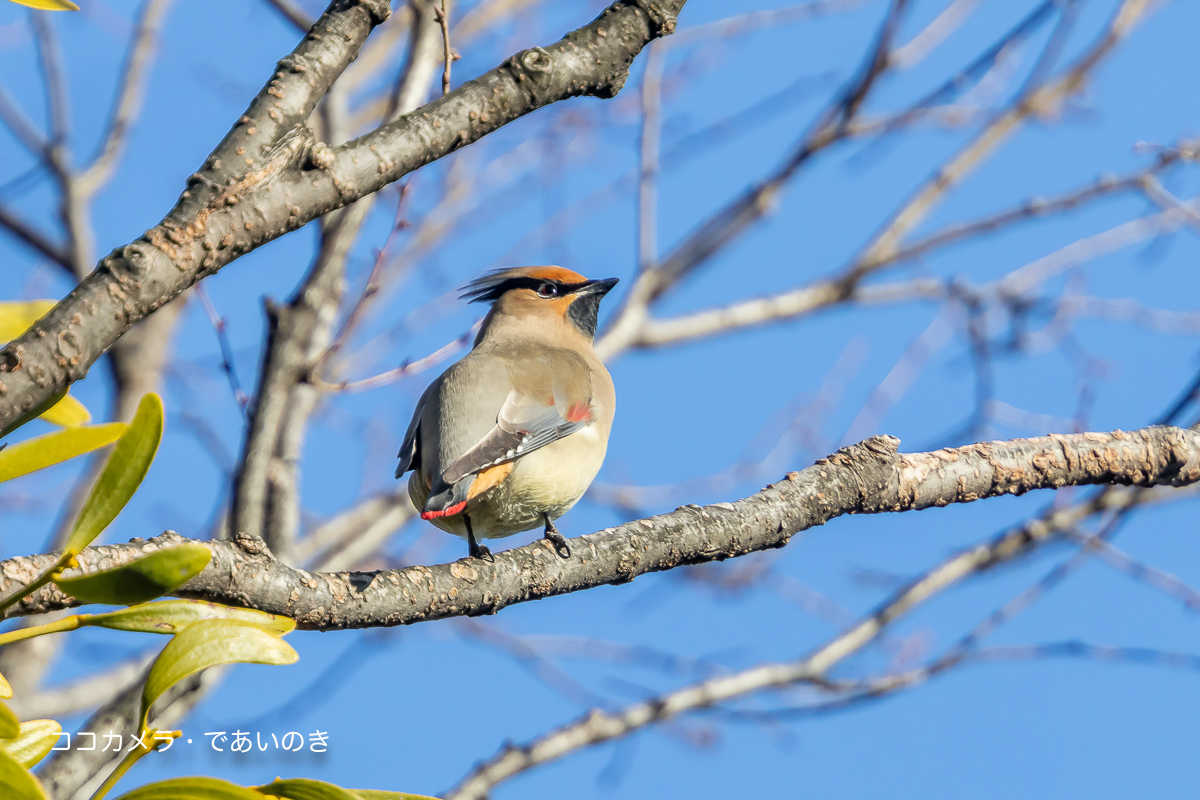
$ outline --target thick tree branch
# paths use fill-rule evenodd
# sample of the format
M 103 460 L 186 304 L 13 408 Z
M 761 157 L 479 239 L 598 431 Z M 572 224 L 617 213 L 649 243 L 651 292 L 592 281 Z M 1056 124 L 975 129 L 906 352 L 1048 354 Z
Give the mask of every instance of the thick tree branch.
M 524 50 L 490 72 L 375 132 L 336 148 L 314 141 L 305 123 L 316 104 L 357 53 L 372 28 L 386 17 L 389 6 L 381 0 L 335 0 L 296 50 L 280 62 L 277 72 L 189 184 L 172 213 L 137 241 L 116 250 L 27 333 L 0 351 L 0 427 L 85 375 L 91 364 L 134 323 L 236 258 L 332 210 L 343 207 L 541 107 L 574 96 L 612 97 L 623 87 L 631 61 L 651 39 L 672 32 L 684 0 L 619 0 L 589 24 L 549 47 Z
M 1116 484 L 1185 486 L 1200 480 L 1200 432 L 1158 426 L 1127 432 L 1070 434 L 978 444 L 926 453 L 898 455 L 895 437 L 876 437 L 844 449 L 742 501 L 705 506 L 685 506 L 671 513 L 632 522 L 575 539 L 572 559 L 562 560 L 542 541 L 496 555 L 494 563 L 468 558 L 450 564 L 366 573 L 311 573 L 291 568 L 271 558 L 256 540 L 246 537 L 208 543 L 214 553 L 211 565 L 176 594 L 253 607 L 295 618 L 301 628 L 323 630 L 400 625 L 435 619 L 495 613 L 508 605 L 628 581 L 642 574 L 735 557 L 788 544 L 793 535 L 845 514 L 914 510 L 1067 485 Z M 83 571 L 109 568 L 183 539 L 170 531 L 149 541 L 90 548 L 79 557 Z M 40 555 L 0 561 L 0 591 L 7 593 L 30 580 L 55 557 Z M 49 586 L 11 609 L 10 616 L 42 613 L 71 606 L 75 601 Z
M 330 344 L 335 317 L 341 301 L 347 260 L 378 195 L 370 195 L 323 221 L 321 240 L 315 263 L 287 305 L 281 308 L 267 306 L 270 319 L 269 336 L 252 417 L 233 489 L 232 530 L 263 538 L 277 558 L 293 564 L 293 549 L 300 530 L 299 466 L 308 420 L 319 399 L 319 384 L 310 379 Z M 427 93 L 437 51 L 420 48 L 421 18 L 415 21 L 409 55 L 385 123 L 415 110 Z M 345 128 L 345 113 L 330 109 L 328 127 L 338 133 Z M 330 101 L 342 92 L 340 86 L 330 94 Z M 436 38 L 437 24 L 428 38 Z
M 298 465 L 305 424 L 317 400 L 315 387 L 303 384 L 304 375 L 328 344 L 342 290 L 344 269 L 347 255 L 370 208 L 370 199 L 341 213 L 325 228 L 316 262 L 289 303 L 281 308 L 268 302 L 268 338 L 257 394 L 233 490 L 232 530 L 265 539 L 269 547 L 288 563 L 299 527 Z

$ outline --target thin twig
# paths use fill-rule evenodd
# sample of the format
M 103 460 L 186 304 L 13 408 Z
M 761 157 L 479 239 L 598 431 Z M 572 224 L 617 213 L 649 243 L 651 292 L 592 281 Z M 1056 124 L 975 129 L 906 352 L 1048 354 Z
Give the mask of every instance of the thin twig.
M 0 83 L 0 120 L 30 153 L 40 158 L 44 158 L 49 145 L 48 141 L 27 116 L 4 86 Z
M 114 99 L 107 129 L 101 148 L 91 164 L 77 176 L 81 192 L 89 196 L 107 182 L 111 176 L 121 149 L 127 138 L 129 128 L 139 112 L 153 55 L 156 36 L 172 0 L 148 0 L 142 7 L 121 73 L 121 84 Z
M 904 237 L 927 215 L 949 190 L 963 179 L 1030 117 L 1049 114 L 1068 96 L 1079 90 L 1085 77 L 1128 33 L 1150 6 L 1149 0 L 1126 0 L 1111 21 L 1103 36 L 1070 67 L 1055 79 L 1031 88 L 986 127 L 963 148 L 935 171 L 933 175 L 919 187 L 874 237 L 852 266 L 853 273 L 862 276 L 874 271 L 894 257 Z
M 322 353 L 313 366 L 312 371 L 314 375 L 319 375 L 326 364 L 340 352 L 359 323 L 365 309 L 375 295 L 379 292 L 381 275 L 395 237 L 410 226 L 406 217 L 411 179 L 400 184 L 397 206 L 392 225 L 382 247 L 378 250 L 363 290 L 357 299 L 331 344 Z
M 638 273 L 643 273 L 654 268 L 657 262 L 657 178 L 661 133 L 661 91 L 665 57 L 662 42 L 655 42 L 650 46 L 643 78 L 641 97 L 642 112 L 639 155 L 639 175 L 637 201 Z
M 228 338 L 225 318 L 219 314 L 208 295 L 203 284 L 198 284 L 195 288 L 195 292 L 200 300 L 216 336 L 219 346 L 222 360 L 221 367 L 226 376 L 238 408 L 246 415 L 250 398 L 243 389 L 235 368 L 233 352 Z
M 314 22 L 303 9 L 292 0 L 265 0 L 271 6 L 299 32 L 307 34 Z
M 314 375 L 309 378 L 313 385 L 327 392 L 350 392 L 365 391 L 389 384 L 431 368 L 441 363 L 446 359 L 465 348 L 474 336 L 478 328 L 478 324 L 457 338 L 424 357 L 414 361 L 407 360 L 398 367 L 367 378 L 352 381 L 328 382 Z
M 851 124 L 866 98 L 888 67 L 889 51 L 908 0 L 893 0 L 873 44 L 856 77 L 844 88 L 784 161 L 772 174 L 756 183 L 699 226 L 651 269 L 638 276 L 606 333 L 597 342 L 596 351 L 607 360 L 628 348 L 635 340 L 652 304 L 671 288 L 737 238 L 766 214 L 779 192 L 815 155 L 850 135 Z
M 440 5 L 435 6 L 435 15 L 441 29 L 444 49 L 444 67 L 442 77 L 442 90 L 444 95 L 450 91 L 451 79 L 451 66 L 455 58 L 451 47 L 449 21 L 446 0 L 440 0 Z
M 61 246 L 54 242 L 45 234 L 35 229 L 32 224 L 20 218 L 3 206 L 0 206 L 0 228 L 6 229 L 18 240 L 47 259 L 68 271 L 72 270 L 72 264 L 70 256 Z

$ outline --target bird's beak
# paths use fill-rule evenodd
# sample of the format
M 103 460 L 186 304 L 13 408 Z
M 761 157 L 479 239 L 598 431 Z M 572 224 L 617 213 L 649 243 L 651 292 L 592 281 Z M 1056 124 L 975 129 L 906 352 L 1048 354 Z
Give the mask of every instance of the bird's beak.
M 580 295 L 594 295 L 601 298 L 613 289 L 620 280 L 616 278 L 608 278 L 610 279 L 595 280 L 589 281 L 576 293 Z

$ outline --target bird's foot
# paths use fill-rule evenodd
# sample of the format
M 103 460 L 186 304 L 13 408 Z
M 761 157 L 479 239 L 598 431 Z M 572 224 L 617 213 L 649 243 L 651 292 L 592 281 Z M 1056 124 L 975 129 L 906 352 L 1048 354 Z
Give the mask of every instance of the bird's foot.
M 553 522 L 546 516 L 545 523 L 544 538 L 552 544 L 557 554 L 560 558 L 567 559 L 571 558 L 571 550 L 566 539 L 557 529 Z
M 464 520 L 467 530 L 467 535 L 469 550 L 469 557 L 482 559 L 494 563 L 495 560 L 489 548 L 479 543 L 473 533 L 473 530 L 468 517 L 464 516 Z
M 479 558 L 494 564 L 495 558 L 488 547 L 477 542 L 472 538 L 469 542 L 469 557 Z

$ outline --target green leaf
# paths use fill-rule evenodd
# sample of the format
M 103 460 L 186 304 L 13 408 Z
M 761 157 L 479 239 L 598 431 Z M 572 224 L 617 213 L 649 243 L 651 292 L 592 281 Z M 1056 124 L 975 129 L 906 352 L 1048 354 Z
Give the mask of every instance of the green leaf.
M 260 793 L 289 800 L 438 800 L 428 796 L 389 791 L 353 789 L 346 789 L 326 782 L 303 778 L 277 779 L 271 783 L 254 788 Z
M 295 622 L 289 618 L 252 609 L 233 607 L 205 601 L 180 599 L 135 605 L 128 608 L 87 617 L 82 624 L 120 630 L 166 634 L 175 634 L 192 624 L 203 620 L 232 619 L 244 621 L 279 635 L 287 633 L 295 628 Z
M 140 719 L 144 728 L 152 704 L 174 684 L 200 671 L 218 665 L 234 663 L 257 663 L 279 665 L 294 663 L 298 658 L 296 651 L 277 636 L 253 624 L 239 620 L 202 620 L 186 627 L 166 645 L 149 670 L 144 686 Z
M 7 342 L 18 337 L 56 305 L 57 301 L 51 300 L 0 302 L 0 342 Z
M 122 436 L 127 427 L 123 422 L 65 429 L 11 445 L 0 452 L 0 483 L 62 462 L 112 443 Z
M 10 0 L 11 2 L 37 9 L 55 11 L 79 11 L 79 6 L 69 0 Z
M 140 603 L 157 598 L 181 586 L 202 571 L 211 559 L 211 550 L 201 543 L 183 543 L 153 551 L 133 561 L 114 568 L 74 577 L 54 579 L 54 583 L 67 594 L 85 603 L 97 603 L 115 605 L 126 605 Z
M 143 786 L 120 796 L 117 800 L 263 800 L 264 796 L 256 791 L 220 779 L 205 777 L 186 777 L 173 779 Z
M 63 550 L 68 553 L 76 554 L 93 541 L 112 521 L 126 505 L 146 475 L 160 442 L 163 425 L 163 408 L 161 399 L 157 394 L 149 393 L 143 396 L 128 428 L 117 442 L 78 517 Z
M 19 720 L 15 714 L 6 704 L 0 702 L 0 739 L 12 739 L 18 736 L 20 732 L 20 724 Z
M 0 796 L 7 800 L 49 800 L 48 796 L 36 778 L 12 756 L 0 748 Z
M 57 721 L 46 719 L 22 721 L 19 735 L 13 739 L 0 740 L 0 749 L 4 750 L 25 768 L 31 768 L 49 753 L 57 742 L 62 731 L 61 725 Z
M 292 779 L 277 779 L 271 783 L 263 786 L 255 787 L 261 794 L 293 800 L 360 800 L 354 793 L 332 784 L 316 780 L 300 778 Z
M 42 419 L 57 426 L 70 428 L 82 426 L 91 420 L 91 414 L 83 404 L 70 395 L 66 395 L 48 410 L 41 415 Z

